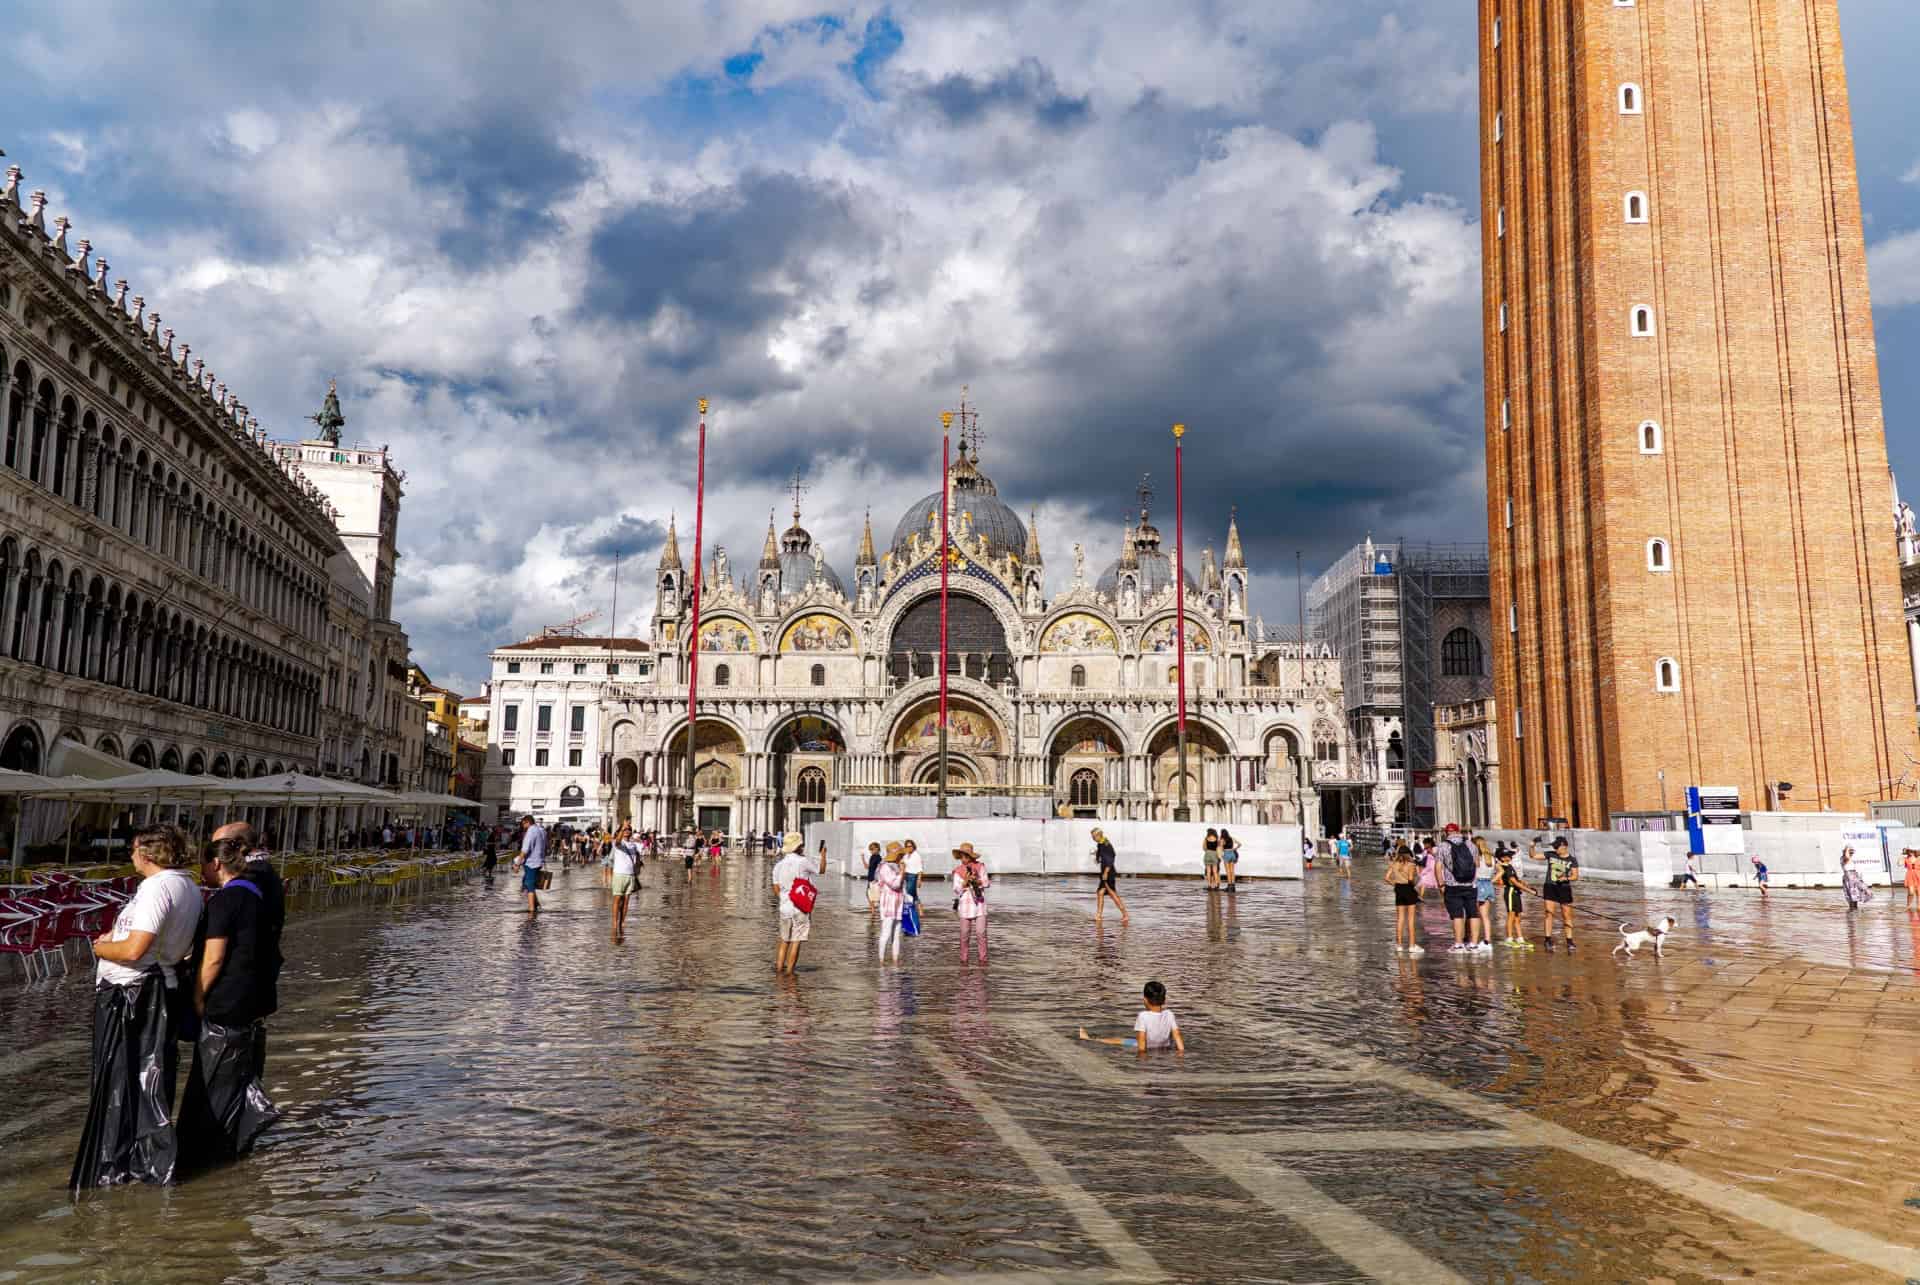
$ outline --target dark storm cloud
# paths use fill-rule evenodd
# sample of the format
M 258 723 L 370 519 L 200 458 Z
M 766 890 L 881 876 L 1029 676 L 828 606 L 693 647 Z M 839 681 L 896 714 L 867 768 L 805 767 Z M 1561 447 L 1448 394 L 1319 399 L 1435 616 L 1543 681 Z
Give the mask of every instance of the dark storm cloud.
M 683 370 L 713 359 L 719 346 L 743 334 L 758 331 L 798 310 L 816 273 L 815 254 L 821 250 L 854 242 L 861 232 L 851 192 L 798 175 L 759 171 L 743 174 L 733 186 L 703 191 L 691 199 L 643 201 L 616 212 L 593 233 L 590 244 L 592 270 L 581 308 L 589 318 L 645 324 L 669 307 L 681 310 L 700 340 L 682 345 L 668 363 Z
M 549 241 L 554 208 L 572 197 L 593 172 L 593 162 L 560 141 L 540 119 L 520 111 L 491 109 L 456 116 L 442 124 L 397 130 L 391 138 L 405 149 L 410 176 L 422 189 L 451 198 L 453 218 L 437 219 L 434 235 L 440 250 L 462 268 L 475 269 L 518 257 L 528 247 Z
M 590 560 L 625 559 L 657 549 L 665 540 L 666 524 L 624 515 L 609 529 L 588 531 L 576 530 L 568 534 L 561 551 L 567 556 Z
M 1035 58 L 1028 58 L 985 79 L 955 72 L 914 89 L 909 97 L 930 109 L 950 126 L 972 126 L 991 115 L 1004 114 L 1025 119 L 1047 131 L 1060 132 L 1085 124 L 1093 117 L 1090 97 L 1072 96 L 1060 92 L 1054 73 Z

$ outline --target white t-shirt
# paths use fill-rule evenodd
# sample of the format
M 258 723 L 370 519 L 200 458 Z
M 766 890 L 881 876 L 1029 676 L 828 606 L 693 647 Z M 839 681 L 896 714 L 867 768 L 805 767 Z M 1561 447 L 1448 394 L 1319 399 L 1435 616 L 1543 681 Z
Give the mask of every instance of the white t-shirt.
M 169 985 L 174 984 L 174 967 L 192 948 L 202 908 L 200 889 L 184 871 L 166 870 L 143 879 L 128 903 L 120 911 L 108 940 L 123 941 L 137 931 L 154 933 L 153 942 L 139 958 L 126 964 L 105 960 L 97 961 L 96 980 L 122 986 L 137 984 L 144 970 L 153 963 L 161 963 Z
M 633 875 L 637 873 L 637 866 L 641 853 L 639 845 L 631 841 L 617 841 L 612 845 L 611 854 L 612 872 L 616 875 Z
M 1137 1015 L 1134 1029 L 1137 1036 L 1145 1041 L 1145 1046 L 1149 1049 L 1168 1047 L 1172 1041 L 1172 1034 L 1177 1028 L 1177 1020 L 1173 1011 L 1163 1008 L 1158 1011 L 1143 1009 Z
M 802 852 L 784 855 L 776 864 L 772 872 L 772 878 L 780 890 L 780 913 L 782 917 L 797 917 L 803 914 L 792 902 L 787 894 L 793 882 L 800 877 L 810 875 L 813 865 Z
M 922 855 L 917 848 L 907 854 L 904 861 L 903 870 L 905 874 L 917 876 L 923 874 L 923 860 Z

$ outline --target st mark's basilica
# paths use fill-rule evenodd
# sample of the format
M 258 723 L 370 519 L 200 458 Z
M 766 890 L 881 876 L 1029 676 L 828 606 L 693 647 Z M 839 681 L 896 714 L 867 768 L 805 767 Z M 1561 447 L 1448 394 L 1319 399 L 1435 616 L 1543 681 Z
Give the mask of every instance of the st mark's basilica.
M 869 515 L 847 586 L 795 514 L 783 534 L 770 522 L 757 566 L 744 574 L 716 547 L 701 575 L 699 719 L 693 799 L 700 824 L 751 833 L 840 817 L 931 815 L 938 781 L 939 492 L 912 504 L 880 547 Z M 949 659 L 949 803 L 951 814 L 1170 818 L 1178 791 L 1174 553 L 1151 520 L 1149 490 L 1114 562 L 1091 572 L 1077 543 L 1048 553 L 1040 531 L 1010 508 L 982 468 L 979 446 L 962 443 L 950 468 Z M 489 799 L 558 820 L 631 820 L 638 828 L 671 828 L 685 821 L 687 671 L 693 580 L 671 525 L 659 563 L 649 639 L 540 636 L 494 650 Z M 1196 819 L 1233 824 L 1302 823 L 1311 835 L 1363 801 L 1342 796 L 1362 784 L 1346 781 L 1339 660 L 1324 643 L 1271 640 L 1249 610 L 1249 574 L 1236 521 L 1229 518 L 1219 561 L 1209 545 L 1187 564 L 1189 801 Z

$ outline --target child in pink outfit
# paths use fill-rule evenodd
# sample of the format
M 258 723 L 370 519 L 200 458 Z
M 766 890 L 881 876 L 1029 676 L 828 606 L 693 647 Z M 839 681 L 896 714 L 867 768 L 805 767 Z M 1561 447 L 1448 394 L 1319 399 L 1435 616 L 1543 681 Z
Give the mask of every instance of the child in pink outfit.
M 969 943 L 978 940 L 979 961 L 983 966 L 987 961 L 987 912 L 984 895 L 991 884 L 990 877 L 969 843 L 954 849 L 953 854 L 959 861 L 951 877 L 957 900 L 956 907 L 961 927 L 961 956 L 963 965 L 969 961 Z
M 878 889 L 877 907 L 880 927 L 878 957 L 884 962 L 890 942 L 895 963 L 899 958 L 902 917 L 906 900 L 901 864 L 904 854 L 903 846 L 896 841 L 888 845 L 885 859 L 875 872 L 875 883 Z

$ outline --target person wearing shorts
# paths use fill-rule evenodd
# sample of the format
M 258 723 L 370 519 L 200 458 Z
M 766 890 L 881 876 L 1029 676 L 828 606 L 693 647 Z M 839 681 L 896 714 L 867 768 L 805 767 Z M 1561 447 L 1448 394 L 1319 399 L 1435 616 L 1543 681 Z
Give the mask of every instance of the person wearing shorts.
M 1514 864 L 1515 851 L 1503 844 L 1498 847 L 1495 854 L 1497 869 L 1496 880 L 1505 914 L 1505 934 L 1503 941 L 1508 948 L 1529 950 L 1534 949 L 1525 936 L 1522 916 L 1523 908 L 1523 893 L 1532 891 L 1523 880 Z
M 1545 915 L 1546 949 L 1551 953 L 1553 949 L 1552 931 L 1556 918 L 1561 922 L 1565 948 L 1569 954 L 1574 952 L 1574 944 L 1571 933 L 1573 897 L 1572 883 L 1579 878 L 1580 871 L 1577 859 L 1571 854 L 1569 842 L 1564 836 L 1554 840 L 1545 859 L 1547 869 L 1541 893 Z
M 796 880 L 814 875 L 803 852 L 804 838 L 799 832 L 790 832 L 783 837 L 781 858 L 772 869 L 771 878 L 779 900 L 779 943 L 776 959 L 776 973 L 791 973 L 795 971 L 801 944 L 808 940 L 810 935 L 810 913 L 801 911 L 792 901 L 789 892 Z
M 1219 888 L 1220 846 L 1218 831 L 1210 827 L 1206 832 L 1203 843 L 1203 863 L 1205 886 L 1209 889 Z
M 540 908 L 537 894 L 545 867 L 548 837 L 547 831 L 529 814 L 521 818 L 520 860 L 522 875 L 521 888 L 527 899 L 527 914 L 536 915 Z
M 1447 826 L 1447 842 L 1435 851 L 1434 861 L 1438 869 L 1446 910 L 1451 921 L 1454 941 L 1449 953 L 1478 953 L 1491 950 L 1490 944 L 1481 941 L 1476 892 L 1478 853 L 1460 832 L 1457 824 Z
M 624 940 L 624 924 L 631 897 L 638 887 L 642 848 L 634 838 L 631 825 L 623 824 L 610 846 L 608 855 L 609 887 L 612 898 L 611 921 L 612 941 L 617 944 Z
M 1236 890 L 1237 866 L 1239 855 L 1237 844 L 1228 831 L 1222 828 L 1220 835 L 1220 854 L 1225 887 L 1229 891 Z

